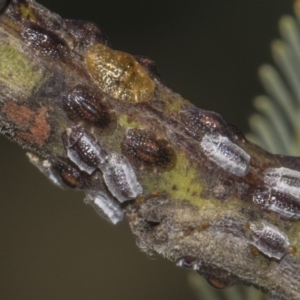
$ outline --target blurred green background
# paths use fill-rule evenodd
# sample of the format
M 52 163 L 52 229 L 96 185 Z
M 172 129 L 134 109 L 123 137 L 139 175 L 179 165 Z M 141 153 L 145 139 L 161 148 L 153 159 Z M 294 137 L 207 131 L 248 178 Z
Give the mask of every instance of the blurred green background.
M 27 161 L 24 150 L 1 136 L 0 177 L 1 198 L 0 205 L 0 300 L 34 300 L 63 299 L 82 300 L 111 299 L 115 300 L 196 299 L 194 292 L 189 286 L 187 278 L 188 271 L 180 269 L 163 258 L 151 259 L 138 250 L 126 222 L 116 226 L 110 225 L 83 203 L 83 193 L 67 191 L 55 187 L 32 166 Z M 270 41 L 278 36 L 277 22 L 281 15 L 292 12 L 292 1 L 282 0 L 243 0 L 154 1 L 89 0 L 83 1 L 40 0 L 42 4 L 66 18 L 90 20 L 99 23 L 109 36 L 114 48 L 134 54 L 143 54 L 154 59 L 168 86 L 202 108 L 217 111 L 228 121 L 247 131 L 247 119 L 253 110 L 251 103 L 252 98 L 263 91 L 256 76 L 259 64 L 272 61 L 269 52 Z

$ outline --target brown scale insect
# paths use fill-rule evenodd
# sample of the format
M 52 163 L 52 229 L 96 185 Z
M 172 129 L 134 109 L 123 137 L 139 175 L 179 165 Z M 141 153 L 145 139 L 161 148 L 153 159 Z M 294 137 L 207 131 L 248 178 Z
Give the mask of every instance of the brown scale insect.
M 213 267 L 209 266 L 201 265 L 199 270 L 197 271 L 199 275 L 203 276 L 207 281 L 210 285 L 217 289 L 224 289 L 229 287 L 236 282 L 236 279 L 230 275 L 227 271 L 223 270 Z
M 65 22 L 69 32 L 76 38 L 76 42 L 79 46 L 83 46 L 84 47 L 92 45 L 98 43 L 104 44 L 109 46 L 110 44 L 109 39 L 105 32 L 96 24 L 95 23 L 81 20 L 71 20 L 67 19 L 63 21 Z
M 57 60 L 64 58 L 68 52 L 69 49 L 67 45 L 59 36 L 54 33 L 47 30 L 38 25 L 33 23 L 29 23 L 28 26 L 23 26 L 21 30 L 21 36 L 28 45 L 34 48 L 37 53 L 42 56 Z
M 224 135 L 227 131 L 227 125 L 221 116 L 215 112 L 207 111 L 194 107 L 185 107 L 180 113 L 180 118 L 183 123 L 185 130 L 193 137 L 198 140 L 201 140 L 205 133 L 213 133 L 217 132 Z
M 147 167 L 151 167 L 158 168 L 162 170 L 169 170 L 175 165 L 176 159 L 176 155 L 173 149 L 169 145 L 167 141 L 162 139 L 158 139 L 152 134 L 144 130 L 138 129 L 131 129 L 126 132 L 126 136 L 121 145 L 122 151 L 140 164 Z
M 77 85 L 65 96 L 63 98 L 63 107 L 69 118 L 70 119 L 75 122 L 83 121 L 91 125 L 97 126 L 102 129 L 108 128 L 111 122 L 112 122 L 113 118 L 109 111 L 108 107 L 104 104 L 105 100 L 104 96 L 99 93 L 95 93 L 91 91 L 88 87 L 81 85 Z
M 85 189 L 90 186 L 91 186 L 91 176 L 90 176 L 84 172 L 81 172 L 74 164 L 70 162 L 66 163 L 62 162 L 57 162 L 57 163 L 53 165 L 53 169 L 58 175 L 63 183 L 67 186 L 74 189 Z
M 67 128 L 67 130 L 63 133 L 62 138 L 65 147 L 67 151 L 68 158 L 82 171 L 84 171 L 89 174 L 92 174 L 100 165 L 104 163 L 107 155 L 105 150 L 101 146 L 95 137 L 82 127 L 76 126 L 78 127 Z
M 263 209 L 273 212 L 277 213 L 281 218 L 291 220 L 299 220 L 300 216 L 300 206 L 299 199 L 296 197 L 287 193 L 271 189 L 272 188 L 258 188 L 254 190 L 252 199 L 254 203 L 258 205 Z

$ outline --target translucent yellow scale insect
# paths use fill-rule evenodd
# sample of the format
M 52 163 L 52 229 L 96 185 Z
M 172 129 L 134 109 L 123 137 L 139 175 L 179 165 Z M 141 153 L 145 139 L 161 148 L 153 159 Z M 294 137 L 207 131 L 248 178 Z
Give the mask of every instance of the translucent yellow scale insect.
M 88 71 L 101 90 L 112 97 L 126 102 L 135 103 L 146 102 L 150 101 L 153 96 L 155 85 L 153 81 L 148 75 L 146 71 L 136 60 L 132 55 L 122 52 L 113 50 L 102 44 L 95 44 L 88 49 L 86 55 L 86 62 Z

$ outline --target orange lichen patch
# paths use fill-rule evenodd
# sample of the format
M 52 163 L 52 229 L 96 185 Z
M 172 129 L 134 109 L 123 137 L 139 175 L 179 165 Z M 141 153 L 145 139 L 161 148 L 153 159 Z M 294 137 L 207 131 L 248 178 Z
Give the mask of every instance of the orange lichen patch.
M 12 101 L 9 101 L 3 106 L 2 111 L 15 125 L 25 127 L 29 127 L 34 118 L 34 117 L 36 113 L 28 108 L 28 107 L 21 105 L 19 105 Z
M 23 141 L 28 144 L 36 144 L 40 146 L 44 144 L 48 137 L 50 132 L 50 126 L 47 121 L 47 107 L 41 107 L 37 112 L 30 109 L 24 105 L 19 105 L 12 101 L 9 101 L 3 106 L 2 111 L 11 122 L 18 128 L 16 132 L 17 137 Z
M 30 126 L 30 131 L 34 139 L 34 142 L 40 146 L 44 144 L 48 137 L 50 132 L 50 127 L 46 120 L 47 116 L 47 108 L 43 107 L 38 110 L 35 120 L 35 124 L 31 127 Z

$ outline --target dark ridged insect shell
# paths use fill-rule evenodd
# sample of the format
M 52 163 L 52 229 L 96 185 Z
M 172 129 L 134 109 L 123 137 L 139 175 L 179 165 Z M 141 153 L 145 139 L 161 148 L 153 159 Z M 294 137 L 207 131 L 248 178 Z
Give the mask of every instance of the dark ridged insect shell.
M 33 23 L 29 23 L 28 26 L 23 26 L 21 30 L 21 36 L 27 44 L 31 46 L 39 55 L 50 58 L 56 60 L 61 59 L 67 56 L 69 49 L 67 45 L 59 36 L 54 33 L 43 28 L 38 25 Z
M 68 128 L 64 133 L 62 137 L 65 146 L 67 150 L 67 154 L 70 160 L 75 163 L 78 168 L 83 171 L 87 172 L 88 174 L 92 174 L 99 166 L 105 162 L 106 154 L 105 150 L 101 148 L 99 142 L 89 133 L 85 129 L 81 127 L 77 126 L 77 127 Z
M 253 202 L 258 205 L 263 209 L 269 211 L 274 212 L 284 219 L 295 220 L 300 219 L 300 202 L 299 198 L 298 198 L 286 193 L 274 190 L 270 188 L 259 188 L 254 191 L 253 196 Z
M 81 171 L 72 163 L 57 162 L 57 163 L 53 165 L 53 170 L 56 171 L 62 182 L 68 187 L 75 189 L 84 189 L 90 186 L 91 186 L 91 177 L 87 174 L 86 173 Z
M 112 120 L 108 107 L 104 104 L 105 100 L 103 95 L 96 93 L 92 92 L 87 86 L 77 85 L 69 92 L 67 96 L 63 97 L 63 106 L 65 111 L 70 119 L 75 122 L 82 121 L 100 128 L 103 129 L 107 128 L 110 124 Z
M 89 73 L 100 89 L 115 99 L 130 103 L 138 103 L 147 102 L 151 100 L 153 96 L 155 88 L 155 83 L 148 75 L 146 71 L 137 61 L 134 57 L 129 54 L 119 51 L 113 50 L 102 44 L 95 44 L 87 49 L 85 58 L 87 69 Z
M 193 137 L 198 140 L 201 140 L 205 133 L 212 133 L 217 132 L 221 134 L 227 132 L 227 126 L 225 122 L 221 116 L 215 112 L 207 111 L 194 107 L 188 107 L 180 111 L 180 119 L 182 122 L 186 131 Z
M 171 169 L 175 165 L 176 161 L 176 155 L 174 151 L 170 146 L 166 140 L 156 139 L 154 135 L 144 130 L 138 129 L 131 129 L 126 132 L 126 136 L 122 142 L 122 145 L 121 145 L 123 153 L 127 154 L 136 161 L 146 166 L 159 168 L 165 170 Z
M 108 36 L 106 34 L 101 27 L 100 27 L 96 24 L 92 22 L 80 20 L 71 20 L 67 19 L 63 21 L 66 23 L 68 30 L 76 39 L 76 43 L 80 44 L 79 45 L 84 47 L 92 45 L 98 43 L 104 44 L 109 46 L 110 44 Z

